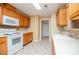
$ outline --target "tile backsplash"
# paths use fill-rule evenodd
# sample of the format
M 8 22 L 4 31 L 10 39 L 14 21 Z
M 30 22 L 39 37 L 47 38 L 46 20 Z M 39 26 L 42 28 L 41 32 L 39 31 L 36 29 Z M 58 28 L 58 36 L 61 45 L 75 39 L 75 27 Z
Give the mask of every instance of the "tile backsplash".
M 62 34 L 64 34 L 70 37 L 77 39 L 79 39 L 79 30 L 66 30 L 62 31 Z

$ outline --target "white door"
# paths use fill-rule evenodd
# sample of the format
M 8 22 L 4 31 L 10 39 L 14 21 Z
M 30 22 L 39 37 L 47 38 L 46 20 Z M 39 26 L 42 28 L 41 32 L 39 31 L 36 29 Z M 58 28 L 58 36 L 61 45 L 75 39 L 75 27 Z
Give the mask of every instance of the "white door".
M 45 22 L 42 22 L 42 36 L 49 36 L 49 21 L 47 21 L 47 22 L 46 21 Z M 45 22 L 46 22 L 46 23 Z

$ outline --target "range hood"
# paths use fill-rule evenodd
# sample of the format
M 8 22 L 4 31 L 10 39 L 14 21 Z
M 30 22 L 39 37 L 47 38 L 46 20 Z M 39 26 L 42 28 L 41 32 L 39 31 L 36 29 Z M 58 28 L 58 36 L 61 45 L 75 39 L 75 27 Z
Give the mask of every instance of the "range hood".
M 19 20 L 15 18 L 4 15 L 3 14 L 3 19 L 2 23 L 3 25 L 14 26 L 19 26 Z

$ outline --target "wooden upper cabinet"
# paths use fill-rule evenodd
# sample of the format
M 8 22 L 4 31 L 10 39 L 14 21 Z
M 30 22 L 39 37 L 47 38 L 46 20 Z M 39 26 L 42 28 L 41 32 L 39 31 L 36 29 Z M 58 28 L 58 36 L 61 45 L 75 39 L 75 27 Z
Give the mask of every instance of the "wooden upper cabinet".
M 20 27 L 23 27 L 21 28 L 25 27 L 25 25 L 26 23 L 23 15 L 21 15 L 20 18 Z
M 66 7 L 62 7 L 58 9 L 57 13 L 56 17 L 57 15 L 56 19 L 57 17 L 57 24 L 58 26 L 62 26 L 67 25 L 67 8 Z
M 19 20 L 20 24 L 19 22 L 20 26 L 18 27 L 26 28 L 30 26 L 30 21 L 27 16 L 26 18 L 26 15 L 24 15 L 21 13 L 14 7 L 8 4 L 6 4 L 4 5 L 3 14 L 14 18 L 20 19 Z
M 3 15 L 10 16 L 8 17 L 17 18 L 15 19 L 19 20 L 19 25 L 20 23 L 19 27 L 20 29 L 20 27 L 25 28 L 29 27 L 30 25 L 30 21 L 29 16 L 28 16 L 20 11 L 14 7 L 10 5 L 5 3 L 6 4 L 0 4 L 0 25 L 4 25 L 2 24 L 3 22 Z
M 70 19 L 75 20 L 74 17 L 79 16 L 79 3 L 69 3 L 68 6 L 69 4 L 69 9 Z
M 2 23 L 2 6 L 0 6 L 0 26 Z
M 7 43 L 7 37 L 0 37 L 0 55 L 7 55 L 8 53 L 7 54 L 8 51 L 7 46 L 8 48 Z
M 30 25 L 30 19 L 29 19 L 26 17 L 22 15 L 20 17 L 20 27 L 25 28 L 29 27 Z
M 19 19 L 20 19 L 20 17 L 19 13 L 18 13 L 16 8 L 9 4 L 5 3 L 3 6 L 3 11 L 4 13 L 2 14 L 7 15 L 14 18 Z M 8 12 L 9 12 L 9 13 L 8 14 Z
M 14 11 L 10 10 L 11 9 L 5 8 L 3 6 L 3 15 L 9 16 L 17 19 L 21 19 L 20 18 L 19 14 Z
M 14 17 L 14 12 L 12 12 L 12 11 L 8 9 L 3 7 L 3 15 L 5 15 L 10 17 Z
M 29 27 L 30 25 L 30 19 L 26 17 L 25 16 L 26 23 L 26 27 Z

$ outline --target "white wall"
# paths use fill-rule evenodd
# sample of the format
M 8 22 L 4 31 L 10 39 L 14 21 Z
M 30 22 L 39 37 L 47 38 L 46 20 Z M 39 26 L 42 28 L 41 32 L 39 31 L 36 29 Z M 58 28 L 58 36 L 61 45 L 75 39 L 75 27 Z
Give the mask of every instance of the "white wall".
M 50 23 L 51 29 L 50 30 L 51 36 L 56 33 L 58 33 L 58 29 L 56 23 L 56 13 L 52 13 L 54 14 L 51 14 L 51 22 L 50 20 L 51 25 Z
M 30 31 L 33 31 L 33 40 L 35 41 L 39 40 L 39 17 L 37 16 L 33 16 L 29 18 L 31 18 L 31 24 Z
M 42 26 L 42 36 L 49 36 L 49 23 L 43 23 Z
M 22 27 L 19 31 L 22 33 L 24 33 L 27 32 L 25 33 L 29 32 L 33 32 L 33 41 L 35 41 L 39 40 L 39 17 L 37 16 L 31 16 L 30 19 L 30 27 L 25 29 L 23 28 Z

